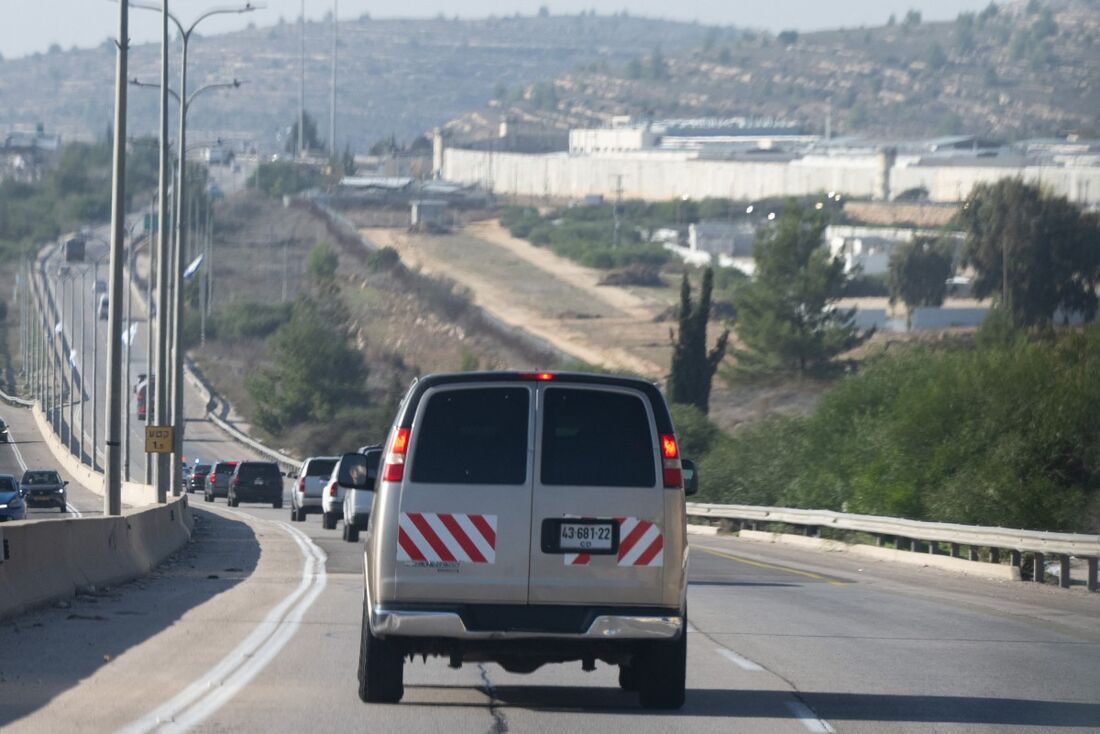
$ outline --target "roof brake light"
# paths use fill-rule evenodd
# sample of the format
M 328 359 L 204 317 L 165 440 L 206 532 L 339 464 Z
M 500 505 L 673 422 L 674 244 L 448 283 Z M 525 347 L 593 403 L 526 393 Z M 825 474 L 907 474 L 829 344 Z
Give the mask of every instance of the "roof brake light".
M 554 373 L 550 372 L 526 372 L 519 375 L 521 379 L 535 380 L 540 381 L 552 381 L 555 377 Z

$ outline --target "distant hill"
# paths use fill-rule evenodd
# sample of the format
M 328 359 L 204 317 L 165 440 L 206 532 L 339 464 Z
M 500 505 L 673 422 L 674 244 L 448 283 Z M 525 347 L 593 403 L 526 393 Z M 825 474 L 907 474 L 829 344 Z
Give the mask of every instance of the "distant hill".
M 702 25 L 589 13 L 576 16 L 512 17 L 478 20 L 371 20 L 340 22 L 338 142 L 341 148 L 348 142 L 356 151 L 392 134 L 403 142 L 469 110 L 483 106 L 494 94 L 503 98 L 537 80 L 553 78 L 577 66 L 593 64 L 609 68 L 621 67 L 641 49 L 659 47 L 672 53 L 699 46 L 711 31 Z M 282 22 L 274 26 L 191 40 L 190 89 L 203 84 L 240 78 L 247 84 L 239 90 L 204 98 L 194 106 L 188 134 L 195 140 L 218 136 L 275 141 L 297 117 L 299 74 L 299 26 Z M 0 130 L 43 122 L 49 131 L 60 131 L 68 137 L 102 137 L 113 117 L 114 46 L 107 42 L 97 49 L 60 51 L 0 62 Z M 322 138 L 328 135 L 331 25 L 313 21 L 307 24 L 307 108 L 317 120 Z M 158 128 L 157 92 L 131 88 L 129 125 L 131 135 L 150 134 Z M 132 49 L 129 76 L 154 82 L 159 79 L 160 44 L 143 44 Z M 719 35 L 732 38 L 735 32 L 724 30 Z
M 1100 3 L 1095 0 L 1033 0 L 997 6 L 947 22 L 923 23 L 917 13 L 899 17 L 887 26 L 808 33 L 738 34 L 729 41 L 713 30 L 697 48 L 679 53 L 645 48 L 621 66 L 592 65 L 528 87 L 522 98 L 495 102 L 489 121 L 503 113 L 564 128 L 605 123 L 617 114 L 644 117 L 747 116 L 780 118 L 801 123 L 808 131 L 821 133 L 831 113 L 833 133 L 892 137 L 929 137 L 963 132 L 1009 139 L 1079 132 L 1091 136 L 1100 135 Z M 477 112 L 453 120 L 449 126 L 458 135 L 476 135 L 487 115 Z

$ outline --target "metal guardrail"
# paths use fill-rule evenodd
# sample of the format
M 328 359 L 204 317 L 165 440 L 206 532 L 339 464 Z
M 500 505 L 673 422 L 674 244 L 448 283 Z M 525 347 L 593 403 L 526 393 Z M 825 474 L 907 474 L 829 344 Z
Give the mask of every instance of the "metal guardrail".
M 904 543 L 912 551 L 918 551 L 921 543 L 926 544 L 930 553 L 937 553 L 939 543 L 948 543 L 952 557 L 960 557 L 960 547 L 967 546 L 969 560 L 979 560 L 978 548 L 989 548 L 989 562 L 1000 563 L 1000 550 L 1009 550 L 1011 564 L 1020 567 L 1024 553 L 1034 556 L 1034 580 L 1043 582 L 1045 555 L 1057 556 L 1061 564 L 1059 581 L 1064 588 L 1070 585 L 1069 561 L 1072 556 L 1085 559 L 1089 568 L 1087 586 L 1090 591 L 1100 591 L 1098 576 L 1098 560 L 1100 556 L 1100 535 L 1075 534 L 918 521 L 899 518 L 852 514 L 831 511 L 745 505 L 731 505 L 688 503 L 687 512 L 689 517 L 729 520 L 756 529 L 757 524 L 778 524 L 802 527 L 807 535 L 816 535 L 823 529 L 866 533 L 875 536 L 879 546 L 892 539 L 900 550 Z

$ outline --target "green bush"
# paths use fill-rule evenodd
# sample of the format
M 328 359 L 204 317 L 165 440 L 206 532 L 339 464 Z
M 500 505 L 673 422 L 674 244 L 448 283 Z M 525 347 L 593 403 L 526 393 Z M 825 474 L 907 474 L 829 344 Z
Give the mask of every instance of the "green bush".
M 213 323 L 213 331 L 219 339 L 234 341 L 245 339 L 262 339 L 273 333 L 282 325 L 290 320 L 292 312 L 292 303 L 269 304 L 248 301 L 233 303 L 210 319 Z M 211 326 L 208 322 L 208 337 Z
M 1095 532 L 1100 525 L 1100 358 L 1100 327 L 1094 324 L 1082 332 L 1069 331 L 1041 341 L 1002 337 L 990 338 L 973 350 L 942 352 L 920 347 L 899 355 L 879 357 L 826 395 L 815 413 L 806 418 L 773 417 L 730 436 L 709 437 L 708 451 L 700 457 L 701 501 L 759 504 L 829 509 L 928 520 L 1051 530 Z M 701 430 L 677 408 L 684 445 L 694 445 Z

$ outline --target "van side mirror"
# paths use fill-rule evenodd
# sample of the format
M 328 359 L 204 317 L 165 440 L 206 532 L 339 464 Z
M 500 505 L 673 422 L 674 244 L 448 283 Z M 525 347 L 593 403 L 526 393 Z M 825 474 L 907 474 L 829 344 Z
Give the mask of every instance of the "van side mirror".
M 698 492 L 698 475 L 696 466 L 693 461 L 685 459 L 681 461 L 683 479 L 686 497 L 694 495 Z
M 369 475 L 366 456 L 358 453 L 347 453 L 342 456 L 338 465 L 337 482 L 341 488 L 350 489 L 368 489 L 368 479 Z

